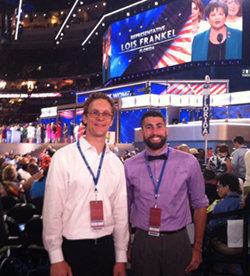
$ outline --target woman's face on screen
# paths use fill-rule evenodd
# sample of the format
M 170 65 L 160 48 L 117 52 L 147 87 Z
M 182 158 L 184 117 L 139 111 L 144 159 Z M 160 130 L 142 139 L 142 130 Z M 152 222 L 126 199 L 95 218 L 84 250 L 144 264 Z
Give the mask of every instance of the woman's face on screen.
M 226 16 L 224 10 L 220 7 L 219 7 L 210 12 L 209 17 L 207 20 L 210 24 L 212 29 L 221 29 L 224 25 L 226 20 Z
M 240 2 L 236 0 L 229 0 L 226 2 L 228 6 L 228 15 L 231 16 L 237 16 L 238 13 L 240 8 Z
M 200 18 L 200 11 L 198 6 L 193 2 L 192 3 L 192 21 L 195 21 Z

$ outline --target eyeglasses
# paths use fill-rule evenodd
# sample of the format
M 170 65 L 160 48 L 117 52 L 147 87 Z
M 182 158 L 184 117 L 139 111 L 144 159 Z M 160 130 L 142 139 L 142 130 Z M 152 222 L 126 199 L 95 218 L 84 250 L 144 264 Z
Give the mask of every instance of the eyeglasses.
M 102 115 L 104 119 L 111 119 L 113 116 L 113 114 L 106 111 L 102 112 L 100 112 L 97 110 L 93 110 L 87 113 L 93 118 L 99 118 L 100 116 L 101 115 Z
M 217 189 L 222 188 L 220 187 L 225 187 L 221 185 L 217 185 Z

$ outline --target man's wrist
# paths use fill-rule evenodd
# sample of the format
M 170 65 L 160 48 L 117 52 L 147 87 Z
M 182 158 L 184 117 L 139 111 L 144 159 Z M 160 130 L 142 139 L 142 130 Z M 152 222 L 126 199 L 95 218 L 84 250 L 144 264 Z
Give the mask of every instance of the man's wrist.
M 200 253 L 202 253 L 202 249 L 199 249 L 194 246 L 191 248 Z

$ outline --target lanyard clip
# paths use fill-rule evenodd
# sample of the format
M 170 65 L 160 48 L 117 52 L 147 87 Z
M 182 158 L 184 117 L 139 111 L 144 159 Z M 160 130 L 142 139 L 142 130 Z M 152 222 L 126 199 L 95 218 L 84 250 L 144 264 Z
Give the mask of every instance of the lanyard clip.
M 154 208 L 157 208 L 158 206 L 158 201 L 157 203 L 158 196 L 159 195 L 155 194 L 155 203 Z
M 94 191 L 95 193 L 95 201 L 97 201 L 97 197 L 98 191 L 96 187 Z

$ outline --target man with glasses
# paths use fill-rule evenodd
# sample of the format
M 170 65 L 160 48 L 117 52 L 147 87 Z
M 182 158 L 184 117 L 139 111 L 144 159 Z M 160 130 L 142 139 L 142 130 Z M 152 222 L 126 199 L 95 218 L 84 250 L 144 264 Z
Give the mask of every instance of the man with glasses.
M 237 210 L 241 208 L 240 205 L 242 199 L 239 194 L 240 190 L 240 187 L 239 180 L 234 174 L 228 173 L 227 173 L 220 175 L 217 179 L 217 192 L 218 194 L 223 200 L 217 203 L 213 211 L 213 214 L 221 213 L 229 211 Z M 236 217 L 234 216 L 230 217 L 225 217 L 216 219 L 212 219 L 210 222 L 210 226 L 214 227 L 216 225 L 228 219 L 233 219 Z
M 125 276 L 125 264 L 127 260 L 128 227 L 126 183 L 123 165 L 105 143 L 106 134 L 113 122 L 115 114 L 115 107 L 113 101 L 106 95 L 99 93 L 95 93 L 90 95 L 84 105 L 83 121 L 86 126 L 86 136 L 80 138 L 78 142 L 69 145 L 57 151 L 53 157 L 46 185 L 43 216 L 44 226 L 44 244 L 49 253 L 51 264 L 51 276 L 102 276 Z

